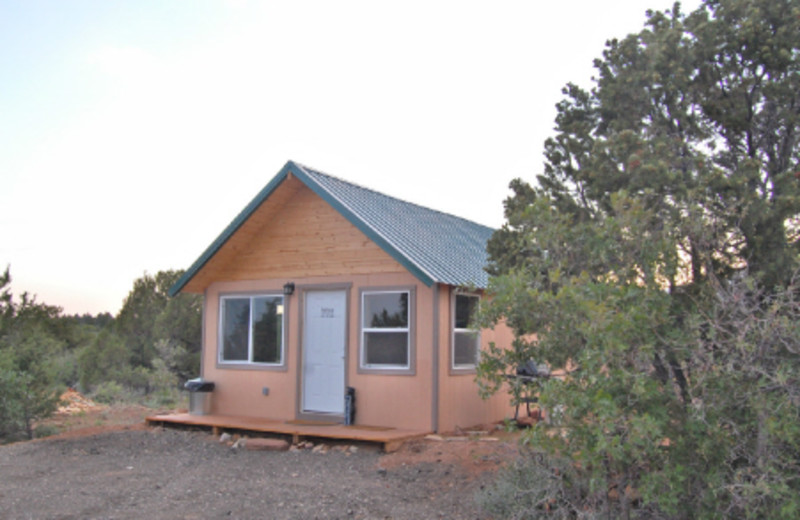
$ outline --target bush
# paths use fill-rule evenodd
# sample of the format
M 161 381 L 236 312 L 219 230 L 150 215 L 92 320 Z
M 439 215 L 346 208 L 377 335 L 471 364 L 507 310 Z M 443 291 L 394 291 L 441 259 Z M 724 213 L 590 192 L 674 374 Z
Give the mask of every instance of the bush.
M 107 404 L 125 403 L 135 401 L 135 397 L 133 393 L 115 381 L 104 381 L 96 386 L 94 390 L 91 394 L 92 399 L 100 403 Z
M 51 425 L 38 425 L 34 430 L 34 438 L 42 438 L 51 436 L 56 435 L 60 433 L 60 429 L 58 427 Z
M 537 518 L 547 513 L 550 519 L 570 518 L 566 497 L 564 482 L 566 474 L 563 461 L 551 460 L 546 454 L 521 451 L 520 456 L 513 464 L 503 469 L 495 482 L 480 493 L 477 499 L 480 506 L 492 516 L 498 518 L 523 520 Z

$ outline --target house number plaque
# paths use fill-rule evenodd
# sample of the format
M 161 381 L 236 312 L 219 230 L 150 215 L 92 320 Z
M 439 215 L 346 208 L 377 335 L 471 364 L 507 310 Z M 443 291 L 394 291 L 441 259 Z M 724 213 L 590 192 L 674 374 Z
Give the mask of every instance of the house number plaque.
M 321 318 L 334 318 L 334 308 L 328 308 L 325 307 L 321 308 Z

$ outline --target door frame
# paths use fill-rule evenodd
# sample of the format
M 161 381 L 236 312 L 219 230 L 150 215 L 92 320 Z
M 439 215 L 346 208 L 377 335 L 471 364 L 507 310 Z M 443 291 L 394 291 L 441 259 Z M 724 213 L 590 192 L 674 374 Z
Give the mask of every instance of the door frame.
M 296 287 L 299 296 L 298 301 L 298 339 L 296 381 L 296 419 L 303 420 L 331 421 L 344 422 L 344 410 L 341 414 L 318 412 L 318 413 L 303 411 L 304 343 L 304 337 L 306 293 L 320 291 L 325 292 L 344 291 L 345 295 L 344 360 L 343 366 L 344 372 L 344 386 L 342 390 L 343 394 L 348 385 L 348 378 L 350 354 L 350 341 L 351 295 L 352 283 L 333 283 L 329 284 L 320 284 L 300 285 Z

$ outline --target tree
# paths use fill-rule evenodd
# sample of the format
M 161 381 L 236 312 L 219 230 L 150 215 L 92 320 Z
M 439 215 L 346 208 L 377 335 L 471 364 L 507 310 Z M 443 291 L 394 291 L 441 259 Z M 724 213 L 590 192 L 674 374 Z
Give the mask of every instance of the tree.
M 51 357 L 60 350 L 61 346 L 58 341 L 38 328 L 33 328 L 22 333 L 18 332 L 6 337 L 1 341 L 6 344 L 0 347 L 0 392 L 3 396 L 0 402 L 0 437 L 12 437 L 21 431 L 29 439 L 33 439 L 35 421 L 50 416 L 57 408 L 60 401 L 59 385 L 56 380 L 56 367 Z
M 105 381 L 120 381 L 130 369 L 130 354 L 126 349 L 124 341 L 110 329 L 106 328 L 100 331 L 93 340 L 82 349 L 77 360 L 80 376 L 80 384 L 82 388 L 88 390 Z
M 160 357 L 164 359 L 167 367 L 182 381 L 195 377 L 199 374 L 200 362 L 200 355 L 202 347 L 202 300 L 198 295 L 180 294 L 171 298 L 163 310 L 156 319 L 154 331 L 157 341 L 156 347 Z
M 201 301 L 196 295 L 179 295 L 171 299 L 168 294 L 169 289 L 179 279 L 183 272 L 177 270 L 160 271 L 154 275 L 146 274 L 134 282 L 133 288 L 126 298 L 116 320 L 116 331 L 124 339 L 131 356 L 131 363 L 135 366 L 151 367 L 152 359 L 157 355 L 156 342 L 161 339 L 166 339 L 177 344 L 191 354 L 197 354 L 200 350 L 200 327 Z
M 0 280 L 0 438 L 12 438 L 22 433 L 29 438 L 33 438 L 35 421 L 48 416 L 56 410 L 59 402 L 59 387 L 56 375 L 58 370 L 53 360 L 63 348 L 63 343 L 49 330 L 53 320 L 60 314 L 60 309 L 37 302 L 26 294 L 22 294 L 20 302 L 15 302 L 9 287 L 11 279 L 8 268 Z
M 556 136 L 545 143 L 545 168 L 535 187 L 516 179 L 506 206 L 506 223 L 489 242 L 492 303 L 483 313 L 487 323 L 505 318 L 518 335 L 512 349 L 494 348 L 483 357 L 478 375 L 485 392 L 496 391 L 503 382 L 502 372 L 531 358 L 557 366 L 577 366 L 567 377 L 542 383 L 540 399 L 547 410 L 560 410 L 560 435 L 541 427 L 534 430 L 531 444 L 542 452 L 533 461 L 553 481 L 528 495 L 531 518 L 545 512 L 568 519 L 599 514 L 664 518 L 743 517 L 792 518 L 800 512 L 800 332 L 796 325 L 799 288 L 793 277 L 800 265 L 800 4 L 796 0 L 709 0 L 687 16 L 676 6 L 667 12 L 650 12 L 644 30 L 606 45 L 591 92 L 568 84 L 556 118 Z
M 166 306 L 168 301 L 168 291 L 175 274 L 170 271 L 158 273 L 154 276 L 146 274 L 134 282 L 133 288 L 126 298 L 116 320 L 116 330 L 124 338 L 131 357 L 131 363 L 135 366 L 150 367 L 152 358 L 156 355 L 155 346 L 154 325 L 158 316 Z
M 160 371 L 168 370 L 181 379 L 193 378 L 199 371 L 199 358 L 201 347 L 201 319 L 202 301 L 197 295 L 182 294 L 172 298 L 168 296 L 169 289 L 182 275 L 183 271 L 167 270 L 151 275 L 147 274 L 136 280 L 115 321 L 114 333 L 121 339 L 125 347 L 123 352 L 127 353 L 129 368 L 120 372 L 121 381 L 136 390 L 143 389 L 145 394 L 151 390 L 150 380 Z M 118 364 L 120 352 L 113 338 L 106 336 L 93 346 L 92 350 L 107 351 L 108 357 L 114 359 L 113 364 Z M 87 353 L 83 359 L 88 367 L 94 364 L 92 355 Z M 160 381 L 166 380 L 159 376 Z

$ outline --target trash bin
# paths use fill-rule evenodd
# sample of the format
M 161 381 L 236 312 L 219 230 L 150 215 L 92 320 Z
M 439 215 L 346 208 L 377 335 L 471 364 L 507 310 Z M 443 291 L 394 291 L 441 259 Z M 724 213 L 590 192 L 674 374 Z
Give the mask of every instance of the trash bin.
M 206 415 L 210 413 L 211 407 L 211 393 L 216 385 L 212 382 L 203 380 L 201 377 L 187 381 L 184 385 L 185 389 L 189 391 L 190 395 L 189 412 L 192 415 Z
M 345 394 L 345 425 L 353 425 L 355 422 L 355 388 L 351 387 L 347 387 Z

